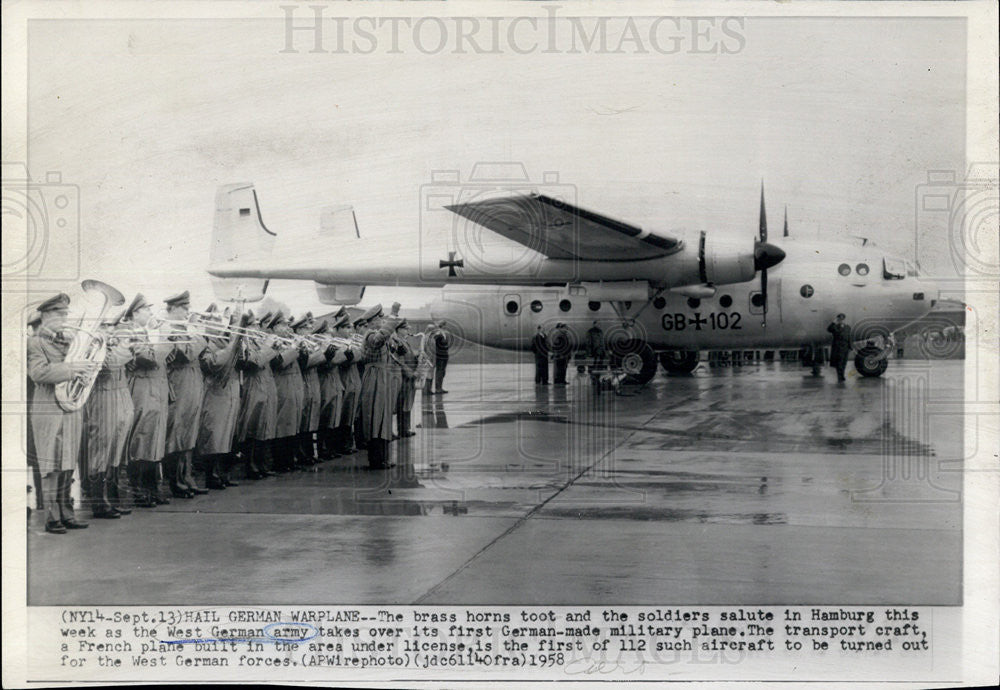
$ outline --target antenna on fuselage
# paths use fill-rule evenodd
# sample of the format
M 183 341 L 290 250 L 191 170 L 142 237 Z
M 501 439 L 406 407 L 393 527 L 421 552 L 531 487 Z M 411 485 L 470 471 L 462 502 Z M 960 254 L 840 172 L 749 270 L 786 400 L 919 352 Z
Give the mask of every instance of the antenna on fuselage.
M 784 218 L 783 237 L 789 237 L 789 231 L 787 213 L 787 205 L 785 205 L 784 212 Z

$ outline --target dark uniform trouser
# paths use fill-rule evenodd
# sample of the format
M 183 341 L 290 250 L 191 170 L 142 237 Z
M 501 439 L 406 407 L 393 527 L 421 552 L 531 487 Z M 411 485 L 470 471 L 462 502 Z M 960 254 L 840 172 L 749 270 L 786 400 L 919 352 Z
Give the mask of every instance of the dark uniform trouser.
M 43 495 L 47 513 L 46 518 L 47 522 L 75 521 L 75 516 L 70 491 L 73 480 L 73 470 L 55 471 L 45 474 L 42 479 L 43 487 Z
M 448 362 L 448 358 L 436 358 L 435 362 L 434 375 L 435 391 L 439 391 L 443 390 L 443 382 Z
M 567 382 L 566 377 L 569 359 L 565 358 L 556 358 L 554 361 L 554 383 L 559 384 L 564 384 Z
M 549 366 L 547 356 L 535 354 L 534 358 L 535 370 L 534 382 L 537 384 L 547 384 L 549 377 Z

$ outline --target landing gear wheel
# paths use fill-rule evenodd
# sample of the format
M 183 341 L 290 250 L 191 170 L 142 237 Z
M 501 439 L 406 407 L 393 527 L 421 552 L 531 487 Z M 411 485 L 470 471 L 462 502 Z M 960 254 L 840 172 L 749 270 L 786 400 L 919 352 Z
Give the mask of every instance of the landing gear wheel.
M 659 361 L 665 371 L 671 374 L 690 374 L 699 365 L 699 352 L 696 350 L 667 350 L 659 353 Z
M 888 360 L 884 352 L 877 347 L 871 346 L 866 346 L 857 353 L 854 360 L 855 368 L 862 376 L 869 377 L 877 377 L 883 374 L 887 370 L 888 364 Z
M 655 376 L 657 367 L 657 358 L 655 353 L 649 345 L 642 340 L 634 339 L 624 339 L 611 344 L 610 351 L 610 361 L 612 368 L 622 370 L 626 375 L 623 383 L 627 385 L 643 385 L 647 383 Z

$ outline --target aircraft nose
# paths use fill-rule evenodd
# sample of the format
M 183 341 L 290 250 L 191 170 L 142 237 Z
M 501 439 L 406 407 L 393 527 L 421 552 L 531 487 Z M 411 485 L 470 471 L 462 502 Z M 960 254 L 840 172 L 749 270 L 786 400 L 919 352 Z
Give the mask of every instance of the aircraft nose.
M 782 249 L 770 243 L 757 241 L 754 248 L 754 266 L 756 271 L 765 270 L 778 264 L 785 258 L 786 254 Z

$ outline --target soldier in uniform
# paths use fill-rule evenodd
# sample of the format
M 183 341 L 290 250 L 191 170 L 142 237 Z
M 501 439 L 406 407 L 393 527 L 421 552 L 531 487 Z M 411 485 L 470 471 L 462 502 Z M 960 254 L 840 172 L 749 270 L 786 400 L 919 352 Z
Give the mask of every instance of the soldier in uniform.
M 239 445 L 245 464 L 245 474 L 248 479 L 259 479 L 271 474 L 265 464 L 269 446 L 275 435 L 277 407 L 277 392 L 270 363 L 274 353 L 274 336 L 263 329 L 269 324 L 273 314 L 265 313 L 258 322 L 259 336 L 245 338 L 236 365 L 243 375 L 243 381 L 240 410 L 238 415 L 234 440 Z
M 566 385 L 567 381 L 566 377 L 569 360 L 572 354 L 572 348 L 566 324 L 562 322 L 557 323 L 551 339 L 551 349 L 553 354 L 554 364 L 554 385 Z
M 84 445 L 89 476 L 87 484 L 94 518 L 115 519 L 130 513 L 120 482 L 119 470 L 133 417 L 134 409 L 125 367 L 132 359 L 129 329 L 122 327 L 118 320 L 113 319 L 101 326 L 107 336 L 107 351 L 103 364 L 84 408 Z
M 348 349 L 331 342 L 323 350 L 324 361 L 317 368 L 320 385 L 320 417 L 317 438 L 320 456 L 325 459 L 340 457 L 337 448 L 338 439 L 337 434 L 340 427 L 344 396 L 344 388 L 338 366 L 347 360 Z M 323 336 L 329 331 L 329 322 L 324 320 L 312 333 Z M 345 320 L 349 317 L 345 315 L 333 321 L 335 325 Z
M 80 450 L 83 421 L 83 411 L 65 412 L 56 402 L 55 385 L 91 374 L 99 365 L 89 361 L 66 361 L 65 357 L 72 339 L 63 331 L 71 299 L 66 294 L 61 293 L 44 301 L 37 307 L 41 317 L 37 333 L 30 338 L 27 344 L 27 369 L 34 386 L 29 412 L 29 425 L 43 486 L 43 498 L 46 508 L 46 532 L 64 534 L 69 529 L 87 528 L 87 523 L 76 518 L 70 495 L 70 489 Z
M 351 322 L 349 314 L 345 311 L 336 322 L 334 330 L 337 337 L 351 340 L 352 344 L 345 352 L 345 357 L 338 367 L 344 391 L 341 415 L 337 435 L 337 450 L 343 455 L 356 453 L 355 440 L 355 423 L 359 414 L 361 380 L 359 363 L 363 356 L 363 347 L 355 336 L 354 326 Z
M 130 391 L 134 406 L 133 420 L 126 449 L 133 487 L 136 494 L 136 505 L 147 507 L 170 503 L 168 499 L 160 494 L 158 476 L 160 464 L 164 456 L 168 413 L 169 386 L 167 376 L 167 358 L 173 347 L 159 331 L 151 313 L 151 305 L 141 293 L 136 295 L 123 316 L 123 323 L 130 324 L 132 358 L 127 367 L 130 378 Z
M 604 359 L 606 355 L 604 337 L 604 333 L 595 319 L 591 328 L 587 331 L 586 338 L 586 347 L 588 356 L 592 361 L 590 368 L 591 372 L 604 368 Z
M 298 362 L 300 348 L 289 342 L 292 332 L 288 319 L 279 311 L 270 321 L 269 327 L 274 335 L 285 340 L 274 348 L 270 362 L 277 392 L 277 408 L 275 436 L 272 446 L 275 471 L 286 472 L 295 469 L 295 454 L 301 420 L 304 396 L 304 384 Z
M 27 442 L 26 452 L 28 465 L 31 469 L 35 496 L 35 508 L 40 511 L 45 509 L 43 501 L 42 479 L 39 469 L 34 445 L 33 436 L 30 430 L 31 403 L 33 398 L 34 384 L 30 376 L 26 375 L 26 397 L 28 414 L 27 416 L 28 424 L 26 436 Z M 29 315 L 27 323 L 28 333 L 24 348 L 27 348 L 27 340 L 36 335 L 41 323 L 41 316 L 36 309 Z M 29 486 L 29 493 L 33 487 Z M 29 506 L 29 518 L 31 509 Z
M 443 389 L 443 381 L 446 371 L 449 358 L 449 351 L 451 343 L 451 336 L 445 328 L 446 324 L 444 321 L 440 321 L 433 335 L 435 359 L 434 369 L 435 395 L 445 394 L 449 391 Z
M 398 395 L 397 410 L 398 437 L 403 438 L 414 436 L 415 432 L 411 430 L 411 415 L 416 393 L 418 356 L 407 340 L 410 332 L 408 322 L 403 318 L 396 327 L 396 338 L 398 343 L 395 355 L 401 374 L 401 387 Z
M 550 350 L 547 336 L 542 325 L 539 325 L 532 339 L 531 348 L 534 358 L 535 370 L 534 383 L 540 385 L 549 385 L 549 354 Z
M 395 330 L 399 306 L 397 302 L 393 307 L 391 317 L 387 319 L 383 317 L 381 305 L 377 305 L 366 312 L 361 319 L 368 325 L 368 331 L 365 335 L 363 360 L 365 365 L 361 391 L 361 430 L 367 445 L 369 469 L 383 469 L 388 467 L 389 445 L 392 438 L 392 424 L 397 392 L 392 381 L 390 353 L 388 349 L 390 336 Z
M 840 312 L 833 323 L 829 324 L 827 330 L 832 336 L 831 342 L 830 365 L 837 370 L 838 383 L 846 380 L 845 373 L 846 367 L 852 348 L 851 328 L 845 323 L 846 315 Z
M 204 462 L 206 477 L 206 488 L 223 491 L 227 486 L 237 486 L 236 482 L 229 478 L 228 463 L 240 408 L 240 377 L 236 365 L 238 356 L 244 344 L 242 331 L 226 331 L 224 325 L 216 327 L 209 325 L 206 330 L 211 334 L 199 358 L 205 386 L 195 453 Z M 244 315 L 239 322 L 240 329 L 246 328 L 249 323 L 249 315 Z M 232 320 L 238 318 L 234 313 Z M 235 325 L 231 320 L 229 325 Z
M 195 495 L 207 493 L 207 489 L 198 487 L 193 476 L 193 456 L 198 437 L 204 386 L 200 363 L 200 356 L 207 346 L 205 339 L 179 322 L 186 322 L 189 316 L 190 296 L 188 290 L 165 300 L 168 318 L 171 322 L 169 339 L 173 346 L 168 358 L 167 368 L 170 397 L 169 401 L 165 459 L 163 467 L 173 495 L 182 498 L 191 498 Z
M 314 327 L 314 321 L 310 311 L 304 316 L 291 325 L 294 334 L 308 345 L 300 350 L 298 361 L 303 382 L 303 400 L 300 425 L 296 447 L 298 457 L 303 465 L 313 465 L 319 461 L 313 436 L 318 432 L 320 424 L 320 414 L 322 402 L 320 381 L 318 367 L 326 362 L 325 349 L 315 345 L 309 345 L 307 339 Z

